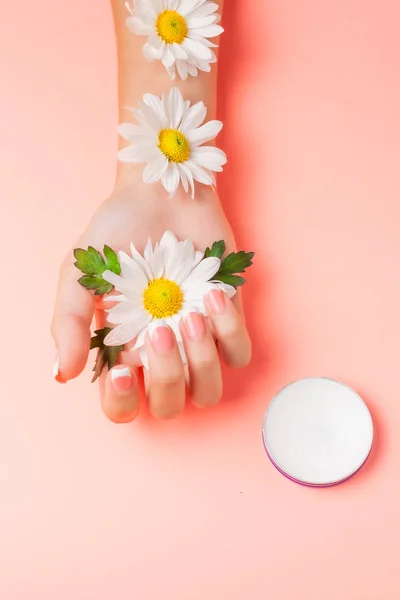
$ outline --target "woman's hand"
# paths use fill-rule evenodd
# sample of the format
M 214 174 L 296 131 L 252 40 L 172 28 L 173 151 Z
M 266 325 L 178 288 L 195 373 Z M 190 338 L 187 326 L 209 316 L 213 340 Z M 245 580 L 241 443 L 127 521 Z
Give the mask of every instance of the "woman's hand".
M 222 395 L 221 369 L 218 352 L 229 367 L 243 367 L 250 361 L 251 345 L 242 314 L 240 292 L 232 301 L 221 291 L 213 291 L 204 299 L 209 320 L 194 312 L 181 321 L 180 327 L 188 360 L 187 369 L 182 363 L 174 334 L 169 328 L 159 328 L 145 341 L 150 370 L 145 372 L 146 390 L 151 413 L 158 418 L 170 418 L 180 413 L 184 407 L 186 392 L 186 379 L 190 398 L 196 406 L 204 407 L 216 404 Z M 225 239 L 228 253 L 235 250 L 234 239 L 216 194 L 212 189 L 197 185 L 197 199 L 193 200 L 181 191 L 170 200 L 160 185 L 143 185 L 138 175 L 131 183 L 115 191 L 99 209 L 75 246 L 85 248 L 91 245 L 100 250 L 106 244 L 117 250 L 129 251 L 131 241 L 141 253 L 149 237 L 154 241 L 158 241 L 166 230 L 170 230 L 180 239 L 191 239 L 197 249 L 203 250 L 216 240 Z M 58 353 L 58 363 L 55 374 L 58 381 L 65 382 L 79 375 L 87 362 L 91 336 L 90 327 L 95 313 L 98 327 L 104 327 L 106 315 L 102 301 L 79 285 L 79 271 L 75 268 L 72 249 L 62 264 L 52 330 Z M 136 375 L 139 362 L 137 352 L 125 351 L 120 353 L 118 364 L 109 373 L 104 370 L 100 378 L 100 391 L 103 410 L 112 421 L 120 423 L 133 420 L 139 411 L 139 389 Z

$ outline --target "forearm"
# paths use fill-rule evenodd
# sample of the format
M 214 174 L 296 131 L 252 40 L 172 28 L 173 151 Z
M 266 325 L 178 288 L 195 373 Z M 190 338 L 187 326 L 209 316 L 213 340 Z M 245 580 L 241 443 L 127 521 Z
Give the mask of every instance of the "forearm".
M 210 73 L 200 71 L 196 77 L 189 76 L 184 82 L 177 76 L 175 80 L 171 80 L 165 68 L 159 60 L 148 62 L 141 51 L 146 40 L 145 36 L 136 35 L 129 30 L 126 23 L 129 13 L 123 0 L 111 0 L 115 26 L 118 61 L 118 87 L 119 109 L 119 122 L 127 121 L 127 112 L 124 107 L 135 107 L 146 92 L 158 95 L 168 92 L 173 86 L 177 86 L 183 94 L 184 98 L 192 103 L 202 100 L 207 107 L 207 119 L 214 119 L 216 115 L 217 87 L 217 63 L 212 64 Z M 118 179 L 125 181 L 129 176 L 129 172 L 136 172 L 136 168 L 132 170 L 132 165 L 123 165 L 119 164 Z M 219 7 L 219 15 L 222 11 L 223 0 L 215 0 Z M 124 140 L 120 140 L 120 147 L 125 145 Z M 211 41 L 218 43 L 218 38 Z M 218 48 L 212 50 L 217 54 Z

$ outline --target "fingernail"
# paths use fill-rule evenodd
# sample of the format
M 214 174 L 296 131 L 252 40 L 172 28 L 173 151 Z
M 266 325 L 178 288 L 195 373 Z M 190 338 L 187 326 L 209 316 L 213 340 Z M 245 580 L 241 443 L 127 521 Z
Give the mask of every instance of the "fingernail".
M 149 328 L 150 336 L 153 346 L 156 352 L 161 355 L 166 354 L 171 351 L 174 347 L 175 343 L 174 335 L 172 331 L 166 324 L 164 325 L 159 322 L 155 325 L 150 324 Z
M 131 372 L 128 367 L 116 367 L 111 370 L 111 382 L 114 389 L 117 393 L 125 393 L 129 391 L 132 387 L 133 382 Z
M 53 367 L 53 377 L 57 382 L 62 383 L 67 383 L 61 378 L 59 368 L 59 354 L 57 350 Z
M 201 314 L 193 312 L 188 314 L 184 319 L 184 322 L 186 329 L 187 334 L 190 340 L 194 341 L 201 340 L 204 336 L 206 332 L 205 318 Z
M 206 295 L 208 302 L 209 306 L 212 311 L 216 313 L 222 313 L 225 309 L 225 297 L 224 293 L 220 290 L 212 290 Z

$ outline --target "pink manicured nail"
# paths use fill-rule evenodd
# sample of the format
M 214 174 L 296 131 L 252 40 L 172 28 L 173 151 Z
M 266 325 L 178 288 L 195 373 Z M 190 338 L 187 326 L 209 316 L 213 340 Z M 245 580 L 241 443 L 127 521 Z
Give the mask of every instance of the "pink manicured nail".
M 133 382 L 131 372 L 128 367 L 116 367 L 111 370 L 111 382 L 114 389 L 117 393 L 125 393 L 129 391 L 132 387 Z
M 157 353 L 161 354 L 165 354 L 169 352 L 174 348 L 175 342 L 174 335 L 171 329 L 167 326 L 160 325 L 152 329 L 150 335 L 153 346 Z
M 222 313 L 225 309 L 225 298 L 224 293 L 220 290 L 211 290 L 207 295 L 208 304 L 212 311 L 216 313 Z
M 206 328 L 205 321 L 204 317 L 200 314 L 194 312 L 189 314 L 184 318 L 184 322 L 189 339 L 193 341 L 199 340 L 203 338 L 206 332 Z

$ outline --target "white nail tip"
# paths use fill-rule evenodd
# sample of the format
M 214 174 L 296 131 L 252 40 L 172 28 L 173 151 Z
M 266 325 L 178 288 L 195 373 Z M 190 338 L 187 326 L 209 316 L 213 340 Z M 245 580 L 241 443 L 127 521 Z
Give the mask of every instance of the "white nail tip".
M 126 377 L 131 377 L 131 373 L 129 367 L 124 367 L 126 368 L 121 368 L 113 369 L 111 372 L 111 377 L 112 381 L 113 381 L 119 378 Z
M 161 319 L 157 319 L 159 320 L 154 320 L 149 323 L 148 328 L 148 329 L 150 336 L 152 336 L 155 330 L 161 327 L 165 327 L 168 328 L 168 326 L 165 320 Z
M 58 376 L 59 372 L 59 357 L 57 356 L 54 363 L 53 368 L 53 378 L 56 378 Z

